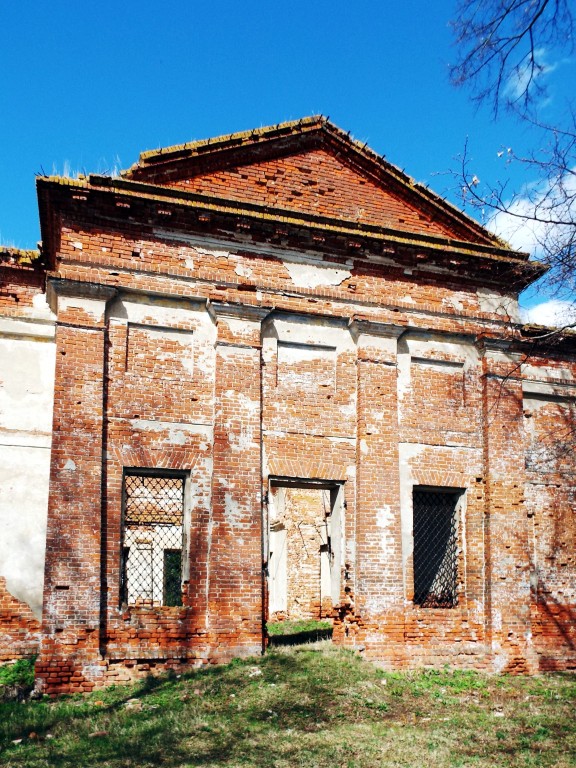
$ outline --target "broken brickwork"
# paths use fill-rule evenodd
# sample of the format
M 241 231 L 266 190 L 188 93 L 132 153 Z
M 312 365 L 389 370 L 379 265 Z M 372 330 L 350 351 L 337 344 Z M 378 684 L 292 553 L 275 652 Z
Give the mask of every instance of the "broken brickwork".
M 35 617 L 30 608 L 26 603 L 15 598 L 6 588 L 6 581 L 4 577 L 0 577 L 0 663 L 34 655 L 38 653 L 40 641 L 40 621 Z
M 36 668 L 41 688 L 50 694 L 84 690 L 170 668 L 183 669 L 263 651 L 267 620 L 328 615 L 334 621 L 334 641 L 363 651 L 391 668 L 449 664 L 462 668 L 527 672 L 576 666 L 573 451 L 567 450 L 576 395 L 576 346 L 569 334 L 548 351 L 518 322 L 517 293 L 543 270 L 321 117 L 148 153 L 119 178 L 38 179 L 48 299 L 56 327 L 56 373 L 41 654 Z M 429 512 L 413 505 L 446 493 L 453 501 L 446 529 L 434 546 L 415 530 Z M 131 478 L 152 518 L 134 517 Z M 156 484 L 181 489 L 177 516 L 166 491 L 151 492 Z M 432 519 L 423 530 L 444 530 Z

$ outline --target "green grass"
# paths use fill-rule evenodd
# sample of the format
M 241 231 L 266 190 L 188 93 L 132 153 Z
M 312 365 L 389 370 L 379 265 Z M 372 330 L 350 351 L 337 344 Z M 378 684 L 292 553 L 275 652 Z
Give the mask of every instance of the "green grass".
M 326 640 L 332 637 L 332 622 L 328 620 L 289 620 L 291 621 L 273 622 L 269 622 L 267 625 L 269 648 L 274 648 L 282 646 L 292 646 L 305 643 L 309 643 L 317 641 Z
M 281 636 L 321 631 L 333 629 L 331 620 L 285 620 L 287 621 L 271 622 L 267 623 L 267 629 L 269 636 Z
M 267 768 L 319 767 L 370 768 L 377 766 L 433 766 L 437 768 L 509 768 L 519 766 L 576 766 L 576 675 L 553 675 L 536 678 L 490 677 L 470 672 L 427 671 L 389 674 L 355 655 L 327 643 L 270 651 L 265 657 L 232 663 L 177 678 L 150 679 L 137 686 L 118 687 L 86 696 L 0 705 L 0 764 L 2 768 L 79 767 L 84 768 L 216 766 Z

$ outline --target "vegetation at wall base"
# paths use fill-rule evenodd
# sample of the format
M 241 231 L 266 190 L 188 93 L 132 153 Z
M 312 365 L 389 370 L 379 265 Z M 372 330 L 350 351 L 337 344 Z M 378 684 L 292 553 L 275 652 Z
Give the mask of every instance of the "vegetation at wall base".
M 34 669 L 36 657 L 32 657 L 20 659 L 13 663 L 4 664 L 0 666 L 0 701 L 4 700 L 19 699 L 26 698 L 34 688 L 35 681 L 34 676 Z
M 326 642 L 275 650 L 260 658 L 239 661 L 177 677 L 150 678 L 137 685 L 119 686 L 89 695 L 0 704 L 0 764 L 4 768 L 38 768 L 47 766 L 92 768 L 151 767 L 183 768 L 188 766 L 278 768 L 308 767 L 359 768 L 433 765 L 437 768 L 509 768 L 523 766 L 552 766 L 562 768 L 576 765 L 576 675 L 554 674 L 534 678 L 484 675 L 476 672 L 425 670 L 414 672 L 386 672 L 355 654 Z
M 267 627 L 268 639 L 269 647 L 273 647 L 302 644 L 322 640 L 329 640 L 332 636 L 333 629 L 331 620 L 285 620 L 287 621 L 268 622 Z

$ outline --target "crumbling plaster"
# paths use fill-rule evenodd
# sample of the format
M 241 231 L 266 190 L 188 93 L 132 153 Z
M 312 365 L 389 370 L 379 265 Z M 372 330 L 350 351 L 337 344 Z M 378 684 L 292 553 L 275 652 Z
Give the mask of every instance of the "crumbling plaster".
M 54 381 L 55 352 L 53 319 L 46 305 L 45 299 L 41 294 L 34 302 L 35 306 L 22 318 L 0 317 L 0 358 L 4 361 L 0 369 L 0 508 L 0 575 L 6 578 L 8 592 L 29 605 L 37 618 L 41 618 L 50 458 Z
M 267 509 L 274 484 L 318 484 L 339 497 L 341 559 L 330 581 L 335 641 L 380 658 L 389 668 L 439 663 L 522 672 L 573 663 L 570 540 L 573 484 L 562 477 L 572 458 L 541 444 L 551 422 L 571 418 L 576 372 L 570 338 L 552 356 L 529 362 L 508 275 L 525 285 L 542 271 L 520 254 L 505 250 L 492 236 L 321 121 L 248 134 L 223 157 L 219 141 L 183 150 L 185 156 L 158 153 L 122 179 L 39 180 L 45 268 L 27 261 L 27 275 L 14 277 L 26 302 L 0 293 L 11 319 L 11 337 L 28 349 L 24 321 L 52 327 L 53 319 L 32 295 L 47 278 L 49 304 L 58 315 L 54 427 L 42 644 L 37 668 L 40 685 L 51 693 L 86 690 L 148 671 L 202 664 L 261 651 L 266 617 Z M 126 473 L 185 477 L 187 515 L 181 605 L 127 605 L 123 593 L 123 497 Z M 457 562 L 458 601 L 449 608 L 422 605 L 414 599 L 413 486 L 462 491 Z M 288 172 L 282 183 L 304 186 L 295 211 L 270 211 L 257 180 L 263 154 L 267 167 Z M 308 163 L 306 131 L 327 150 L 310 168 L 312 185 L 285 161 L 292 150 Z M 16 451 L 28 450 L 27 470 L 37 466 L 31 435 L 34 405 L 18 417 L 28 442 L 12 450 L 9 467 L 24 466 Z M 211 183 L 212 157 L 220 169 L 237 158 L 247 174 L 229 173 L 231 188 Z M 359 187 L 372 190 L 371 213 L 360 223 L 349 202 Z M 7 377 L 2 392 L 10 409 L 19 391 L 15 381 Z M 406 225 L 396 232 L 381 224 L 382 204 L 393 219 Z M 189 192 L 185 176 L 206 182 L 205 192 Z M 328 589 L 320 559 L 321 600 Z M 179 192 L 163 176 L 183 179 Z M 11 509 L 2 508 L 2 520 L 12 521 Z

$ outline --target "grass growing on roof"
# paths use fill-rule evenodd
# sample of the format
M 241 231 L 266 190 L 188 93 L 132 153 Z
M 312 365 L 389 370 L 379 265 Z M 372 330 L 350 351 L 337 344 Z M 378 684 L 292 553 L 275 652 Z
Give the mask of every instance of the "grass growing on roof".
M 89 768 L 152 767 L 182 768 L 186 766 L 276 768 L 310 767 L 361 768 L 432 765 L 436 768 L 512 768 L 528 766 L 576 766 L 576 724 L 573 714 L 576 701 L 576 676 L 559 674 L 536 678 L 490 677 L 472 672 L 423 670 L 418 672 L 385 672 L 351 652 L 336 648 L 330 642 L 275 650 L 264 656 L 177 677 L 151 678 L 139 685 L 118 687 L 86 696 L 0 705 L 0 764 L 5 768 L 75 767 Z

